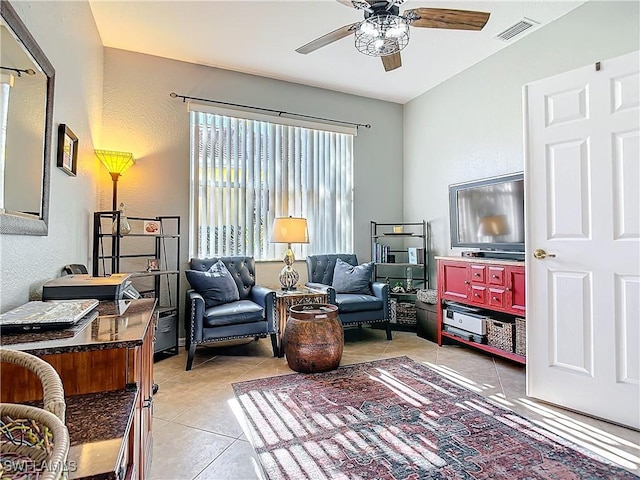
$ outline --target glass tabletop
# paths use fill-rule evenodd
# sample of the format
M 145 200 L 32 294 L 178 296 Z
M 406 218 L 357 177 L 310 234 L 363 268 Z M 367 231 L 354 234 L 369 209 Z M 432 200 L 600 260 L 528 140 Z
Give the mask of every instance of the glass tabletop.
M 319 290 L 316 290 L 305 287 L 299 287 L 295 290 L 284 291 L 278 288 L 274 288 L 277 297 L 300 296 L 322 295 L 326 295 L 326 293 Z

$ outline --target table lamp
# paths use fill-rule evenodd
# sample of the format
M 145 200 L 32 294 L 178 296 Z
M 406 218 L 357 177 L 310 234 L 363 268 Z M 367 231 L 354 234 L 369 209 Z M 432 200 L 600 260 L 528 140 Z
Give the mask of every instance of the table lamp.
M 309 243 L 308 236 L 307 223 L 306 219 L 293 217 L 279 217 L 275 218 L 271 231 L 271 243 L 288 243 L 288 248 L 283 259 L 285 264 L 279 275 L 282 290 L 287 291 L 296 289 L 296 285 L 299 279 L 299 275 L 293 266 L 295 259 L 294 254 L 291 248 L 291 243 Z

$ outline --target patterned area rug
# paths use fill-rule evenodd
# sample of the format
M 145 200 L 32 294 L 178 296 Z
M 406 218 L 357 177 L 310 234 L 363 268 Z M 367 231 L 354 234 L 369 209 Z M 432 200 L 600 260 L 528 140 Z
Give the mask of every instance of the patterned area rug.
M 458 386 L 433 370 L 406 357 L 383 360 L 346 366 L 322 374 L 295 374 L 235 383 L 232 387 L 248 421 L 249 436 L 268 479 L 356 479 L 360 480 L 397 479 L 636 479 L 636 475 L 610 464 L 554 435 L 498 404 Z

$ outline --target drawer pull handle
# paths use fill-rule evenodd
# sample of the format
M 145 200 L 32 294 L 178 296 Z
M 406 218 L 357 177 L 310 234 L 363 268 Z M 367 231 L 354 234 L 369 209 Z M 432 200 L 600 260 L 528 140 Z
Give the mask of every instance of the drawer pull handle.
M 506 290 L 507 291 L 511 291 L 511 288 L 510 287 L 506 287 L 505 291 Z
M 464 284 L 468 285 L 470 282 L 466 280 L 465 279 Z
M 475 295 L 474 293 L 475 297 L 478 297 L 479 299 L 480 295 L 476 293 Z
M 492 297 L 494 301 L 499 301 L 499 298 L 497 297 Z
M 492 278 L 496 279 L 499 278 L 498 275 L 494 274 L 493 273 Z
M 474 273 L 474 276 L 478 277 L 481 275 L 478 273 Z

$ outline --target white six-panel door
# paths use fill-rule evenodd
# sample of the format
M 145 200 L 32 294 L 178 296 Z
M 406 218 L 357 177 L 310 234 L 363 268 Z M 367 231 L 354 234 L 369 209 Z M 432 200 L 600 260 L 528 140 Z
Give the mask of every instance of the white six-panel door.
M 625 425 L 640 429 L 640 51 L 601 62 L 598 70 L 592 65 L 524 86 L 527 277 L 527 395 Z

